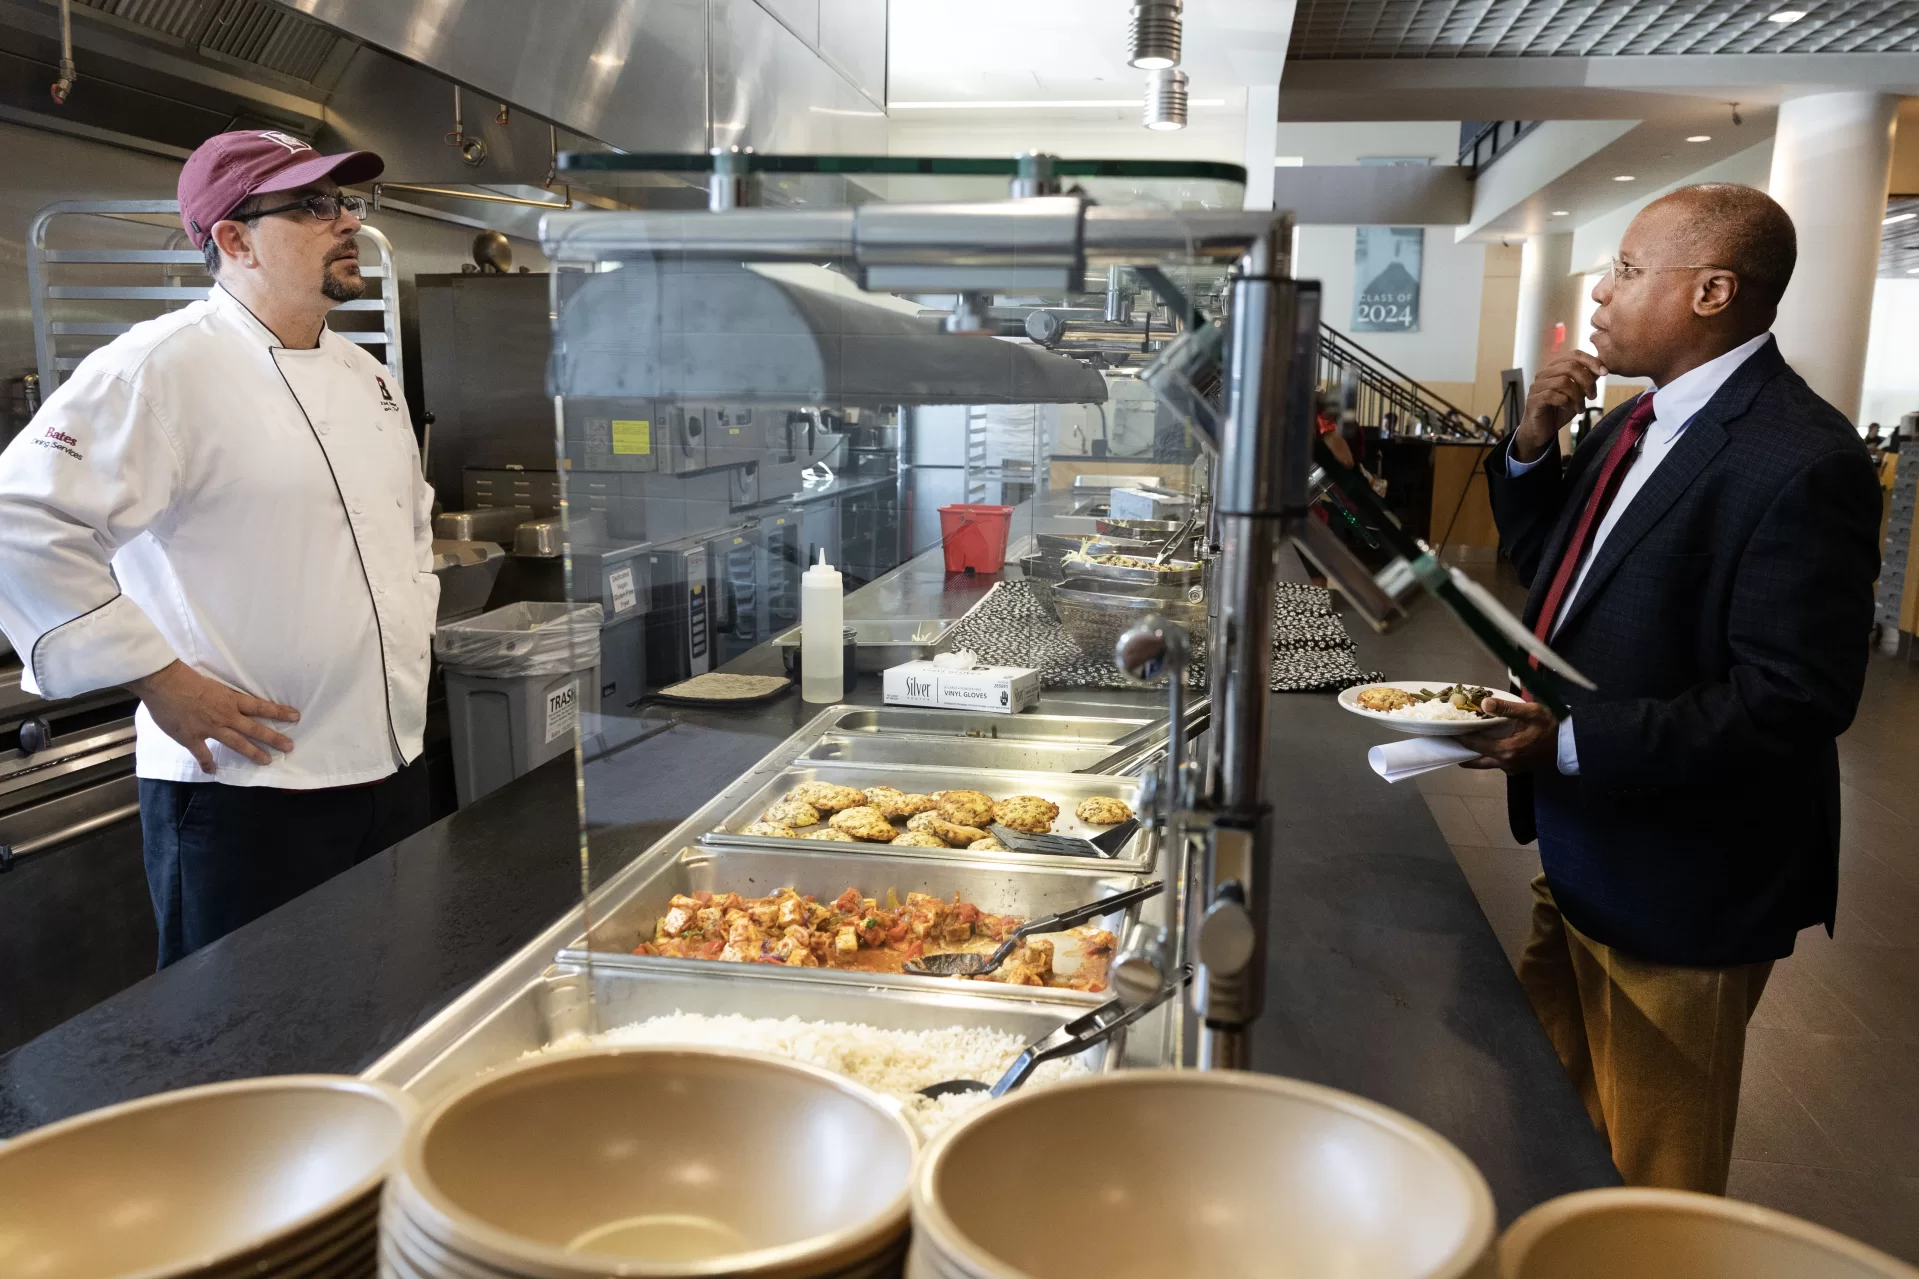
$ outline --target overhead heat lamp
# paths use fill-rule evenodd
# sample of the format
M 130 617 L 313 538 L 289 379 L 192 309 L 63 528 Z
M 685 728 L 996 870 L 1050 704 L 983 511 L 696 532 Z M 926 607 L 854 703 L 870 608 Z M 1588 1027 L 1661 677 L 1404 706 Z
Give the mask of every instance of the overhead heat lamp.
M 1144 70 L 1158 70 L 1176 67 L 1181 60 L 1182 0 L 1143 0 L 1132 7 L 1129 25 L 1129 65 Z
M 1184 129 L 1188 118 L 1188 78 L 1185 72 L 1174 68 L 1152 70 L 1148 74 L 1145 90 L 1143 121 L 1145 128 L 1162 131 Z

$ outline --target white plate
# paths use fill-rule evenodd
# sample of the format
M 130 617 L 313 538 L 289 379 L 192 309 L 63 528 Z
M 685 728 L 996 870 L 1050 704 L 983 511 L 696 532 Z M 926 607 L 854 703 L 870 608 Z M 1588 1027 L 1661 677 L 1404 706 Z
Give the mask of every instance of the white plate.
M 1357 686 L 1338 693 L 1338 703 L 1344 709 L 1403 734 L 1419 736 L 1456 736 L 1502 726 L 1510 722 L 1505 716 L 1469 721 L 1424 721 L 1367 709 L 1358 704 L 1358 694 L 1368 688 L 1389 687 L 1411 692 L 1423 692 L 1440 689 L 1462 681 L 1383 681 L 1379 683 Z

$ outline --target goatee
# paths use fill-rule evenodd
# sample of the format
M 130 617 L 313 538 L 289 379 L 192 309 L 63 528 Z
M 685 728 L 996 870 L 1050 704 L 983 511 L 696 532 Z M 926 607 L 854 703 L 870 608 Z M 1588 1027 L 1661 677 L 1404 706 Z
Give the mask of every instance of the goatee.
M 344 279 L 334 276 L 331 270 L 333 263 L 329 262 L 323 270 L 321 291 L 325 297 L 336 302 L 348 302 L 360 299 L 366 291 L 366 282 L 356 269 L 352 276 Z

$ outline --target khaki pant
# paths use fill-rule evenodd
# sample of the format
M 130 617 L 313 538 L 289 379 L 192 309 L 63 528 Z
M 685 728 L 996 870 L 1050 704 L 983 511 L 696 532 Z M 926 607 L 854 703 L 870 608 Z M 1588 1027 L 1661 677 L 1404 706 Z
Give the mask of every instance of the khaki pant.
M 1627 1185 L 1725 1193 L 1737 1111 L 1747 1024 L 1772 969 L 1771 961 L 1725 968 L 1701 968 L 1643 962 L 1584 936 L 1563 919 L 1542 874 L 1533 880 L 1532 930 L 1518 970 L 1523 987 L 1600 1135 L 1608 1140 L 1615 1165 Z

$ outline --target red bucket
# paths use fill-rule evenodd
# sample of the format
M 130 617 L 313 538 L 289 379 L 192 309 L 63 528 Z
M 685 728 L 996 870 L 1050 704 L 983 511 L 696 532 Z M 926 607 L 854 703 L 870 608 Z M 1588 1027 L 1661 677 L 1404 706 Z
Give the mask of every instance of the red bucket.
M 940 507 L 946 570 L 950 573 L 969 571 L 980 573 L 997 573 L 1003 568 L 1013 507 L 1004 505 L 954 504 Z

